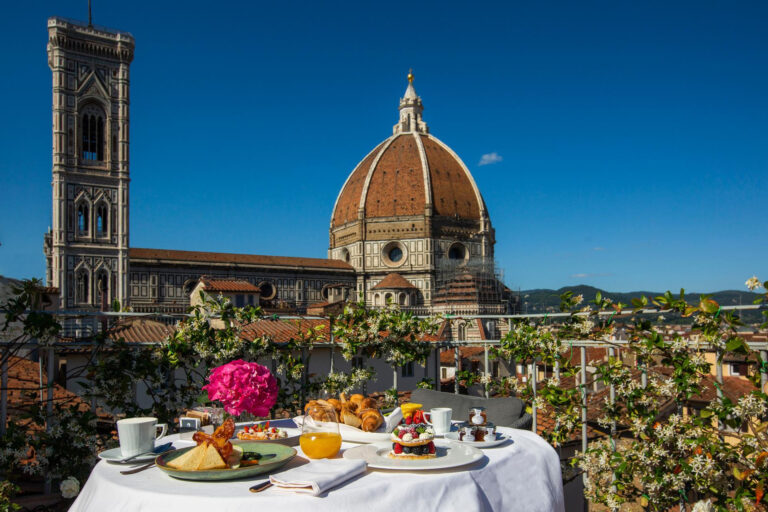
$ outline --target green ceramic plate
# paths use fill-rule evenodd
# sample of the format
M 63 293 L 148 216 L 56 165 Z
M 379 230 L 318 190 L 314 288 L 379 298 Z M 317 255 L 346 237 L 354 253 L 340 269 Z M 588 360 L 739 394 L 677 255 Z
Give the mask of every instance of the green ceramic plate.
M 242 447 L 245 452 L 259 452 L 262 456 L 269 455 L 275 455 L 261 464 L 233 469 L 205 470 L 201 471 L 180 470 L 167 466 L 167 463 L 182 455 L 195 447 L 188 447 L 163 453 L 156 458 L 157 467 L 173 477 L 186 480 L 205 481 L 219 481 L 245 478 L 273 471 L 281 467 L 293 458 L 297 453 L 294 448 L 279 444 L 254 442 L 237 442 L 236 444 Z

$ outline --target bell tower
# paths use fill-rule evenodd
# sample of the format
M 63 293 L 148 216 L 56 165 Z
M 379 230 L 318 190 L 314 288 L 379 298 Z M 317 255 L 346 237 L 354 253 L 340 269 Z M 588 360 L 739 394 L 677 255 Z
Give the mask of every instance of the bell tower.
M 106 309 L 115 298 L 124 306 L 127 302 L 128 249 L 129 241 L 129 69 L 134 53 L 134 39 L 130 34 L 54 17 L 48 20 L 48 63 L 52 73 L 52 126 L 53 130 L 52 181 L 52 227 L 44 237 L 44 248 L 47 264 L 47 284 L 59 288 L 62 309 Z

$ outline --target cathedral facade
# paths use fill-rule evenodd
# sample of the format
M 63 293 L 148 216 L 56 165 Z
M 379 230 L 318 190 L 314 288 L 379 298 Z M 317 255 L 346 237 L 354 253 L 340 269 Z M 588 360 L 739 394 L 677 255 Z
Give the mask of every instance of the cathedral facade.
M 53 112 L 52 227 L 44 238 L 48 285 L 59 288 L 61 308 L 83 310 L 106 309 L 115 301 L 136 311 L 180 313 L 187 309 L 192 291 L 203 278 L 245 281 L 258 288 L 259 303 L 274 310 L 302 313 L 311 305 L 330 301 L 363 299 L 373 307 L 393 302 L 416 312 L 508 313 L 512 294 L 504 287 L 492 260 L 495 236 L 483 198 L 467 167 L 450 148 L 431 134 L 422 117 L 423 107 L 410 76 L 392 135 L 374 148 L 351 172 L 337 197 L 331 219 L 328 259 L 219 253 L 129 247 L 129 220 L 130 70 L 135 44 L 132 35 L 57 18 L 48 19 L 48 60 L 53 82 Z

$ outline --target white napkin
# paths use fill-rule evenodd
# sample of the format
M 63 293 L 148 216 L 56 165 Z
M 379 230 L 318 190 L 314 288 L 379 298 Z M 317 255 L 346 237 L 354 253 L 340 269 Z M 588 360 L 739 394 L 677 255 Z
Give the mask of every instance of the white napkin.
M 396 426 L 400 423 L 403 418 L 403 415 L 400 407 L 396 407 L 388 416 L 385 417 L 385 432 L 389 433 L 393 431 Z
M 288 491 L 317 496 L 340 484 L 365 472 L 367 466 L 364 460 L 333 459 L 311 460 L 308 464 L 278 474 L 270 476 L 270 482 L 279 490 Z

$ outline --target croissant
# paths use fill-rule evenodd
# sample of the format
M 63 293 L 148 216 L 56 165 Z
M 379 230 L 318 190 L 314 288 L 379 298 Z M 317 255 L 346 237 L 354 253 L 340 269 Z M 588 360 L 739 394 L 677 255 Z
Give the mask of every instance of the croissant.
M 315 421 L 337 421 L 337 420 L 331 412 L 334 408 L 332 404 L 324 400 L 310 400 L 305 407 L 305 413 L 308 413 Z
M 363 401 L 365 397 L 361 394 L 354 394 L 349 397 L 349 401 L 355 403 L 359 404 Z
M 361 411 L 359 416 L 361 423 L 360 427 L 363 431 L 368 432 L 374 432 L 384 423 L 384 419 L 377 409 L 367 409 Z
M 372 398 L 365 398 L 359 403 L 359 408 L 361 411 L 367 409 L 378 409 L 378 404 L 376 400 Z
M 356 415 L 352 412 L 347 409 L 342 409 L 341 415 L 341 419 L 344 424 L 349 425 L 356 428 L 360 428 L 362 423 L 361 419 Z
M 326 401 L 329 403 L 333 406 L 338 416 L 341 412 L 341 403 L 338 399 L 330 398 Z

